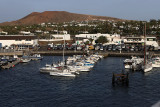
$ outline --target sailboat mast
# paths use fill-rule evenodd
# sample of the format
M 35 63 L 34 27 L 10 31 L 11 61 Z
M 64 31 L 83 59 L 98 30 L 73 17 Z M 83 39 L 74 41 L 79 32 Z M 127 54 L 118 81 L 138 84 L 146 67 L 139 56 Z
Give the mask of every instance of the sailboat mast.
M 64 40 L 63 51 L 63 63 L 65 64 L 64 52 L 65 48 L 65 34 L 64 36 Z
M 144 66 L 146 63 L 146 24 L 145 22 L 144 33 Z

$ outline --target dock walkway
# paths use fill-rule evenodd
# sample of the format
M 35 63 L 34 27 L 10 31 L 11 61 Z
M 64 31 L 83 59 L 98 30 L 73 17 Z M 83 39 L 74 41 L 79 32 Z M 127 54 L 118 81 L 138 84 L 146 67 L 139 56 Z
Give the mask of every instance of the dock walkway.
M 8 69 L 13 67 L 21 61 L 19 60 L 17 60 L 11 63 L 9 62 L 7 65 L 1 66 L 3 69 Z

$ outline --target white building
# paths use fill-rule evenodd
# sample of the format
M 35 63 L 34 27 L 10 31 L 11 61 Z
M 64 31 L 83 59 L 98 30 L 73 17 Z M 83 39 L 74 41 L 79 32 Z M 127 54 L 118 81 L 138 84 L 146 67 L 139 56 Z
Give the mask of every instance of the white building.
M 7 35 L 8 33 L 9 32 L 0 31 L 0 34 L 4 35 L 3 34 Z
M 43 42 L 47 41 L 51 41 L 49 42 L 54 41 L 58 41 L 67 40 L 71 40 L 70 34 L 53 34 L 55 35 L 51 35 L 50 39 L 39 39 L 39 41 L 45 41 Z
M 71 40 L 70 35 L 71 34 L 55 34 L 57 35 L 52 35 L 52 38 L 56 40 Z
M 38 40 L 37 40 L 35 35 L 0 35 L 0 43 L 2 46 L 2 47 L 6 46 L 10 46 L 14 44 L 14 45 L 21 44 L 27 44 L 34 45 L 32 46 L 38 45 Z
M 29 31 L 20 31 L 20 34 L 26 35 L 30 35 L 32 33 Z
M 59 33 L 64 34 L 68 34 L 68 32 L 64 30 L 63 31 L 59 31 Z
M 141 37 L 127 37 L 123 38 L 124 43 L 127 44 L 143 44 L 144 42 L 144 36 L 139 36 Z M 157 42 L 157 38 L 155 37 L 146 37 L 146 45 L 150 45 L 155 47 L 158 48 L 159 46 Z
M 98 33 L 96 34 L 82 34 L 76 35 L 74 36 L 78 39 L 76 40 L 82 40 L 82 38 L 85 39 L 93 39 L 92 45 L 93 44 L 95 44 L 95 40 L 96 40 L 101 36 L 103 36 L 107 38 L 110 44 L 114 44 L 115 42 L 115 44 L 119 42 L 120 40 L 121 42 L 120 35 L 116 34 L 104 34 Z M 80 41 L 78 42 L 82 42 L 84 41 Z
M 53 30 L 55 33 L 60 34 L 68 34 L 68 32 L 64 30 L 63 31 Z
M 36 33 L 42 33 L 44 31 L 40 30 L 35 30 Z

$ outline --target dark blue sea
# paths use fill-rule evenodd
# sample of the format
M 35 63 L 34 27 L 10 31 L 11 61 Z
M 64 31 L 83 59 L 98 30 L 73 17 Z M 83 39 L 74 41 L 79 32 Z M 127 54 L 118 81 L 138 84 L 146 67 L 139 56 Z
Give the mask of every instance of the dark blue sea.
M 47 74 L 43 74 L 39 72 L 39 68 L 43 66 L 47 63 L 49 64 L 62 58 L 62 56 L 44 56 L 43 60 L 39 61 L 32 61 L 28 63 L 23 64 L 21 63 L 17 65 L 13 68 L 6 70 L 0 70 L 0 107 L 150 107 L 155 103 L 160 100 L 160 69 L 154 69 L 150 72 L 146 73 L 138 72 L 129 72 L 129 86 L 123 86 L 119 85 L 119 86 L 112 87 L 112 73 L 120 73 L 123 68 L 123 60 L 126 58 L 118 57 L 109 57 L 98 61 L 94 68 L 89 72 L 83 72 L 79 75 L 74 78 L 62 77 L 54 77 Z

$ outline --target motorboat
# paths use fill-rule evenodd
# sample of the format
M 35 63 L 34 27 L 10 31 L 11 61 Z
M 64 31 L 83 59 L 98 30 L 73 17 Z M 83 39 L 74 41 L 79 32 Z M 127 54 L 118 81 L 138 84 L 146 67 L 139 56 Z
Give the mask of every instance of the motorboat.
M 41 60 L 43 57 L 39 54 L 34 54 L 33 56 L 29 56 L 31 60 Z
M 156 57 L 152 59 L 152 66 L 155 67 L 160 67 L 160 57 Z
M 71 70 L 74 69 L 76 71 L 90 71 L 90 66 L 84 66 L 84 63 L 80 62 L 76 62 L 76 64 L 74 65 L 68 66 Z
M 57 71 L 61 69 L 63 67 L 56 65 L 58 64 L 46 64 L 44 67 L 40 68 L 40 72 L 43 73 L 47 73 Z
M 50 72 L 50 75 L 53 76 L 68 77 L 75 77 L 76 75 L 72 73 L 73 72 L 69 69 L 63 69 L 62 71 L 52 72 Z
M 130 59 L 125 59 L 124 61 L 124 65 L 125 69 L 132 69 L 132 65 L 133 61 Z
M 27 63 L 32 60 L 29 58 L 21 58 L 20 62 L 25 63 Z
M 153 66 L 152 67 L 152 62 L 150 62 L 146 63 L 146 64 L 142 66 L 142 70 L 145 72 L 148 72 L 152 70 Z

